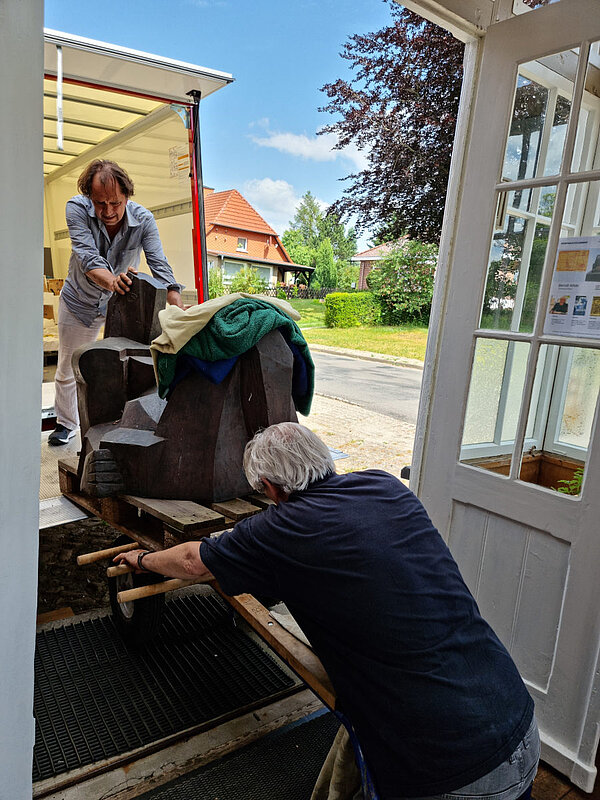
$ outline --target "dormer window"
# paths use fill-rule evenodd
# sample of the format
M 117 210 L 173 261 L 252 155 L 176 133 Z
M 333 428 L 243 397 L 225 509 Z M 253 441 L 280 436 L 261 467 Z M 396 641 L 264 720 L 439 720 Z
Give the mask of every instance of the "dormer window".
M 236 250 L 238 251 L 247 252 L 247 238 L 238 237 Z

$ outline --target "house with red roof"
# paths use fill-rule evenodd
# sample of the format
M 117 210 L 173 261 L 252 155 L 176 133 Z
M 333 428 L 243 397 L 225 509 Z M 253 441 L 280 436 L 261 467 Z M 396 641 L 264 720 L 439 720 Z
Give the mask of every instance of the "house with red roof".
M 390 252 L 403 244 L 408 238 L 408 236 L 404 236 L 396 241 L 381 244 L 356 254 L 349 260 L 352 262 L 358 262 L 360 265 L 358 285 L 358 290 L 364 290 L 368 289 L 366 281 L 368 275 L 374 268 L 378 266 L 378 262 L 390 254 Z
M 255 268 L 270 287 L 282 282 L 308 283 L 314 268 L 293 263 L 278 235 L 239 192 L 235 189 L 217 192 L 205 186 L 204 195 L 208 268 L 222 268 L 224 284 L 230 283 L 234 275 L 245 265 Z

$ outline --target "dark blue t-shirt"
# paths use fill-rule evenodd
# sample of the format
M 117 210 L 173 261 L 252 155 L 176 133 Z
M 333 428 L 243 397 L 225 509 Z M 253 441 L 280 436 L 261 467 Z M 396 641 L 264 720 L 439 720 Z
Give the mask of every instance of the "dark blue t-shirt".
M 201 558 L 228 595 L 248 593 L 278 597 L 285 601 L 322 661 L 337 692 L 342 711 L 351 719 L 381 796 L 388 799 L 434 794 L 454 790 L 480 778 L 507 759 L 524 735 L 532 719 L 533 703 L 509 654 L 481 616 L 448 549 L 417 498 L 402 483 L 388 473 L 372 470 L 327 477 L 285 501 L 237 524 L 234 530 L 200 543 Z

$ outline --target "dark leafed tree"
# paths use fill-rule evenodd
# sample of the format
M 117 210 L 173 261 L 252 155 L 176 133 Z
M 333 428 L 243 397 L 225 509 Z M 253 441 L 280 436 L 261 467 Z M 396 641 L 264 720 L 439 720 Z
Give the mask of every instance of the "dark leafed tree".
M 351 81 L 339 80 L 322 87 L 330 102 L 322 110 L 339 118 L 321 130 L 337 134 L 339 149 L 354 143 L 368 156 L 368 168 L 345 178 L 348 185 L 340 199 L 330 209 L 343 219 L 357 215 L 357 229 L 373 229 L 381 240 L 396 238 L 404 233 L 428 242 L 438 242 L 440 234 L 462 78 L 463 45 L 442 29 L 389 0 L 393 24 L 373 33 L 351 36 L 340 55 L 350 63 L 355 75 Z

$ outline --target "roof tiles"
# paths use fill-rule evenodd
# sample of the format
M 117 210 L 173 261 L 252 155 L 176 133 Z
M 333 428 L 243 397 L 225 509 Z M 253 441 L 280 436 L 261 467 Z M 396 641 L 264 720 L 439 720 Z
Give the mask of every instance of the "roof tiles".
M 277 236 L 276 233 L 237 190 L 233 189 L 225 191 L 206 194 L 204 198 L 206 224 L 225 226 L 242 230 L 253 231 Z

